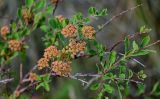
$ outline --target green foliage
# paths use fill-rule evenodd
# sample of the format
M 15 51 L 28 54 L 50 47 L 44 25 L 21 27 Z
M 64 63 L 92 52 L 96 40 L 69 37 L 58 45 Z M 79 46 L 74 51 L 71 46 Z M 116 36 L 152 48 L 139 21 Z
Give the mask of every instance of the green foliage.
M 110 51 L 102 44 L 96 40 L 95 33 L 94 35 L 94 39 L 85 38 L 82 32 L 82 27 L 90 25 L 92 20 L 90 16 L 99 17 L 108 15 L 107 9 L 98 10 L 94 7 L 90 7 L 88 10 L 88 14 L 91 15 L 86 17 L 81 13 L 77 13 L 70 18 L 65 18 L 62 21 L 57 18 L 52 16 L 52 14 L 54 7 L 53 5 L 48 5 L 46 0 L 26 0 L 26 5 L 18 9 L 17 13 L 18 19 L 18 23 L 13 21 L 10 25 L 10 32 L 12 32 L 7 34 L 5 38 L 2 37 L 4 41 L 0 41 L 0 63 L 3 64 L 10 63 L 15 57 L 20 56 L 24 59 L 26 54 L 25 49 L 29 48 L 27 44 L 23 43 L 22 49 L 19 51 L 12 51 L 9 47 L 8 41 L 13 39 L 15 40 L 19 40 L 23 41 L 23 39 L 29 36 L 35 30 L 40 29 L 44 34 L 42 40 L 46 48 L 54 45 L 58 50 L 61 54 L 49 60 L 48 64 L 51 65 L 51 63 L 57 60 L 59 61 L 61 60 L 69 62 L 74 60 L 78 58 L 83 58 L 85 55 L 90 57 L 94 56 L 98 57 L 99 63 L 96 64 L 98 68 L 97 71 L 97 75 L 100 75 L 91 86 L 91 90 L 100 92 L 97 95 L 97 99 L 101 99 L 103 98 L 107 99 L 113 96 L 116 97 L 117 93 L 119 94 L 118 98 L 122 99 L 123 92 L 128 88 L 129 91 L 129 85 L 131 81 L 137 84 L 138 88 L 137 94 L 139 95 L 145 92 L 145 85 L 138 83 L 133 79 L 135 78 L 141 81 L 145 80 L 147 76 L 142 68 L 138 73 L 128 66 L 128 62 L 135 57 L 149 54 L 149 53 L 154 51 L 147 48 L 150 46 L 150 37 L 147 33 L 152 29 L 147 29 L 144 25 L 142 28 L 141 26 L 139 36 L 146 32 L 145 36 L 140 37 L 140 40 L 136 40 L 137 36 L 134 33 L 134 39 L 129 36 L 125 37 L 125 39 L 121 42 L 124 43 L 124 54 L 119 52 L 115 50 Z M 36 81 L 30 83 L 32 84 L 36 83 L 36 91 L 43 87 L 46 91 L 50 91 L 50 85 L 51 79 L 50 79 L 52 72 L 53 67 L 48 66 L 47 69 L 42 70 L 38 71 L 41 73 L 37 77 Z M 62 58 L 62 49 L 67 49 L 69 46 L 69 42 L 74 39 L 76 43 L 79 42 L 81 43 L 82 41 L 86 43 L 86 45 L 83 51 L 76 53 L 76 55 L 71 55 L 71 52 L 68 51 L 72 50 L 77 51 L 78 48 L 74 49 L 69 48 L 65 54 Z M 70 24 L 74 25 L 76 28 L 76 36 L 71 38 L 67 38 L 61 33 L 63 28 Z M 159 83 L 156 83 L 153 87 L 151 94 L 160 95 L 159 90 Z M 24 19 L 24 9 L 27 9 L 28 19 Z M 69 28 L 67 31 L 72 32 L 72 29 Z M 24 99 L 28 99 L 24 96 L 20 96 Z M 67 77 L 70 78 L 70 75 Z M 90 31 L 93 32 L 93 30 Z M 64 72 L 59 72 L 62 73 Z M 60 76 L 62 75 L 57 75 Z
M 36 87 L 36 91 L 37 90 L 42 87 L 43 88 L 47 91 L 50 91 L 49 83 L 50 81 L 50 76 L 47 74 L 43 76 L 37 76 L 37 79 L 39 83 Z
M 139 32 L 142 33 L 147 33 L 151 31 L 152 30 L 145 27 L 147 26 L 143 26 L 141 27 Z
M 34 0 L 26 0 L 26 6 L 29 8 L 31 8 L 32 4 L 33 6 Z
M 90 15 L 95 16 L 106 16 L 107 14 L 107 9 L 98 10 L 94 7 L 90 7 L 88 11 Z

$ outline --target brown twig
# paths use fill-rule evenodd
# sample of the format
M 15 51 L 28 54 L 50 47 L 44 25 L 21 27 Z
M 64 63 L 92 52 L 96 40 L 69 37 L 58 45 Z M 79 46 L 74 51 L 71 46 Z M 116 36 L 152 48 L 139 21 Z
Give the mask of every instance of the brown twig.
M 144 48 L 148 48 L 152 46 L 156 45 L 160 43 L 160 40 L 157 40 L 157 41 L 144 47 Z
M 53 10 L 53 17 L 55 13 L 55 12 L 58 7 L 59 0 L 57 0 L 55 4 L 55 6 Z
M 102 31 L 103 28 L 109 24 L 115 19 L 127 13 L 128 12 L 133 10 L 143 5 L 141 4 L 136 6 L 121 12 L 121 13 L 118 14 L 114 16 L 104 23 L 101 28 L 96 32 L 98 32 Z
M 20 83 L 22 81 L 23 77 L 23 66 L 24 65 L 20 64 Z
M 110 52 L 115 49 L 118 45 L 124 42 L 124 38 L 123 40 L 121 40 L 116 43 L 110 48 L 109 49 Z M 142 33 L 138 33 L 140 32 L 133 34 L 132 35 L 128 35 L 127 37 L 129 40 L 133 39 L 138 36 L 142 35 Z

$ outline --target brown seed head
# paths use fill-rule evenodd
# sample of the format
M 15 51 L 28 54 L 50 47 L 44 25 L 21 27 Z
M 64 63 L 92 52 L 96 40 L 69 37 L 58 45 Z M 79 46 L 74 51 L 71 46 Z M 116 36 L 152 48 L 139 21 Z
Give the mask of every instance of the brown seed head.
M 33 13 L 32 13 L 27 9 L 23 9 L 22 14 L 22 16 L 26 24 L 27 25 L 33 23 L 34 17 Z

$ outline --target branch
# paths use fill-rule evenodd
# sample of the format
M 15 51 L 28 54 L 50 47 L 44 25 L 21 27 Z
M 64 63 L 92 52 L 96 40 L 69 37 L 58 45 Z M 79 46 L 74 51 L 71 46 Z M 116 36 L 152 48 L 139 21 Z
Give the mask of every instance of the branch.
M 59 0 L 57 0 L 55 6 L 55 8 L 53 10 L 53 17 L 58 6 Z
M 142 82 L 131 79 L 127 79 L 115 78 L 117 80 L 123 80 L 136 83 L 138 84 L 142 84 Z
M 3 83 L 1 84 L 5 84 L 14 80 L 14 78 L 12 78 L 8 79 L 0 80 L 0 84 Z
M 124 14 L 137 8 L 143 5 L 141 4 L 139 5 L 138 5 L 127 10 L 123 11 L 120 13 L 114 16 L 103 24 L 101 28 L 96 32 L 98 32 L 102 31 L 103 28 L 112 22 L 112 21 L 120 16 L 124 15 Z

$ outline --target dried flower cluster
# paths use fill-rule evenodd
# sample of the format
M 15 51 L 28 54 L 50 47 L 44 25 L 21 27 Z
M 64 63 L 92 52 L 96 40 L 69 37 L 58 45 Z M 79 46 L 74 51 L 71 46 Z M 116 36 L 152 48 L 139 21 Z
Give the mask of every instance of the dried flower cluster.
M 59 1 L 57 0 L 51 0 L 49 1 L 53 4 L 55 4 Z
M 9 47 L 12 51 L 20 51 L 22 47 L 22 42 L 19 40 L 10 40 L 8 41 Z
M 59 52 L 55 46 L 51 46 L 47 48 L 46 48 L 44 53 L 44 57 L 49 60 L 54 57 L 58 56 Z
M 89 26 L 84 26 L 82 29 L 82 33 L 84 37 L 90 39 L 94 39 L 94 36 L 96 32 L 94 28 L 95 27 Z
M 71 66 L 70 68 L 71 62 L 55 61 L 53 62 L 52 63 L 52 71 L 56 73 L 58 75 L 68 77 L 70 75 L 71 71 Z
M 72 57 L 73 57 L 78 54 L 83 53 L 84 53 L 86 46 L 86 42 L 82 41 L 77 41 L 73 39 L 71 40 L 70 41 L 68 46 L 67 46 L 65 51 L 68 52 L 70 52 Z
M 23 9 L 22 14 L 22 16 L 26 24 L 27 25 L 33 23 L 34 17 L 33 13 L 30 13 L 32 12 L 27 9 Z
M 65 20 L 64 16 L 60 15 L 54 17 L 56 18 L 60 21 L 58 22 L 61 22 Z
M 57 56 L 58 56 L 59 52 L 57 48 L 55 46 L 51 46 L 47 48 L 46 48 L 43 56 L 45 57 L 43 58 L 42 58 L 39 60 L 37 65 L 39 70 L 40 70 L 46 67 L 49 67 L 49 63 L 48 62 L 53 58 Z
M 49 63 L 48 65 L 49 60 L 45 58 L 41 58 L 38 62 L 37 65 L 39 70 L 40 70 L 46 67 L 49 67 Z
M 37 79 L 37 75 L 34 73 L 30 73 L 29 75 L 29 79 L 32 83 L 33 82 Z
M 0 31 L 2 37 L 5 37 L 10 31 L 8 26 L 3 26 Z
M 77 29 L 76 28 L 73 24 L 70 24 L 68 25 L 62 29 L 61 33 L 66 37 L 71 38 L 76 37 L 76 33 Z

